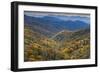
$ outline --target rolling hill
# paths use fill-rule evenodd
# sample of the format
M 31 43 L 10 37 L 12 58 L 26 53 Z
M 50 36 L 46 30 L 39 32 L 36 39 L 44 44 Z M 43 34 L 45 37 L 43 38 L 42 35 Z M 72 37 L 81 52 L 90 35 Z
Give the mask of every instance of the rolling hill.
M 53 36 L 51 38 L 57 41 L 61 41 L 74 39 L 84 36 L 89 36 L 90 33 L 90 29 L 88 28 L 87 28 L 80 30 L 76 31 L 72 31 L 64 30 L 57 33 Z

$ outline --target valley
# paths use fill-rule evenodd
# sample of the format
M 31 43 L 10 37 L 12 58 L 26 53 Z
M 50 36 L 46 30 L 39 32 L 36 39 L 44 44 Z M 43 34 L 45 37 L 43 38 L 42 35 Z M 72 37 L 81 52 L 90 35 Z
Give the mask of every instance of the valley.
M 80 26 L 79 25 L 87 24 L 85 22 L 79 23 L 78 22 L 80 21 L 73 23 L 75 22 L 70 22 L 70 26 L 68 27 L 68 23 L 65 29 L 65 26 L 64 28 L 66 22 L 62 24 L 63 23 L 57 24 L 59 22 L 63 22 L 61 21 L 56 21 L 58 20 L 50 21 L 51 18 L 48 18 L 47 20 L 42 19 L 42 22 L 40 18 L 34 18 L 33 20 L 33 17 L 29 17 L 25 16 L 24 29 L 24 60 L 25 62 L 38 61 L 42 61 L 59 60 L 70 60 L 77 59 L 75 60 L 80 59 L 89 59 L 90 57 L 90 29 L 88 25 L 87 26 L 85 25 L 83 29 L 79 29 L 83 27 L 83 26 L 78 27 Z M 78 25 L 73 29 L 73 27 L 71 27 L 73 24 L 74 24 Z M 50 22 L 45 22 L 48 20 Z M 68 29 L 70 27 L 72 28 Z

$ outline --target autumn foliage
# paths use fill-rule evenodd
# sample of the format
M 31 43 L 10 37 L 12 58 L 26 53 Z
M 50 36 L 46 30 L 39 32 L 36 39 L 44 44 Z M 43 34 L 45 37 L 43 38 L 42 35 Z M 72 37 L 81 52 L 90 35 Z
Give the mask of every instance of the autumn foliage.
M 89 33 L 84 35 L 79 35 L 80 33 L 78 34 L 77 32 L 77 35 L 73 34 L 71 34 L 70 38 L 67 38 L 70 40 L 65 39 L 62 41 L 57 40 L 57 37 L 56 39 L 57 35 L 56 37 L 52 39 L 53 38 L 49 38 L 39 33 L 32 31 L 30 27 L 25 26 L 24 33 L 24 61 L 40 61 L 55 60 L 64 60 L 79 59 L 86 59 L 90 58 L 90 40 Z M 66 37 L 65 35 L 64 37 Z

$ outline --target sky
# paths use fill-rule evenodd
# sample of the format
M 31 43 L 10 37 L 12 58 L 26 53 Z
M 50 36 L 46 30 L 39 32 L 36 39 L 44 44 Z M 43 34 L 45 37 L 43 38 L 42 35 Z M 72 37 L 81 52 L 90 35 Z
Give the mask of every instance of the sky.
M 56 13 L 52 12 L 38 12 L 28 11 L 24 11 L 24 14 L 28 16 L 41 18 L 46 16 L 50 16 L 61 19 L 61 20 L 68 21 L 69 20 L 74 21 L 78 20 L 83 21 L 89 24 L 90 24 L 90 14 L 76 13 L 58 13 L 54 12 Z

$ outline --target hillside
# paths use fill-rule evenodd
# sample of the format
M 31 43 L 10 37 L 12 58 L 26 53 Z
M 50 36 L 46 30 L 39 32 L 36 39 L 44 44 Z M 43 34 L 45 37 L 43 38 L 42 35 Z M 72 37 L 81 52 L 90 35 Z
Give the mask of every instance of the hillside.
M 85 29 L 86 30 L 80 30 L 75 32 L 65 31 L 65 30 L 58 33 L 55 38 L 59 35 L 61 36 L 59 37 L 63 37 L 64 41 L 61 41 L 57 39 L 55 41 L 54 38 L 49 38 L 45 36 L 40 33 L 36 32 L 36 31 L 34 32 L 31 27 L 27 26 L 25 26 L 24 33 L 25 31 L 24 36 L 25 40 L 24 42 L 25 46 L 23 47 L 25 47 L 24 56 L 24 61 L 39 61 L 54 60 L 65 60 L 69 59 L 67 60 L 74 59 L 86 59 L 90 57 L 90 46 L 89 46 L 90 44 L 89 39 L 90 41 L 89 33 L 85 31 L 89 31 Z M 70 36 L 69 38 L 66 36 Z
M 89 36 L 90 30 L 89 28 L 86 28 L 81 30 L 75 31 L 73 31 L 63 30 L 57 33 L 53 36 L 52 35 L 52 39 L 57 41 L 61 41 L 68 40 L 66 41 L 71 40 L 83 37 L 84 36 Z
M 36 61 L 40 60 L 38 61 L 43 60 L 53 60 L 55 56 L 53 55 L 55 55 L 53 47 L 54 49 L 56 45 L 57 46 L 58 45 L 57 42 L 46 37 L 37 32 L 35 32 L 30 28 L 32 27 L 25 26 L 24 33 L 24 39 L 25 37 L 24 44 L 25 49 L 24 52 L 24 61 Z

